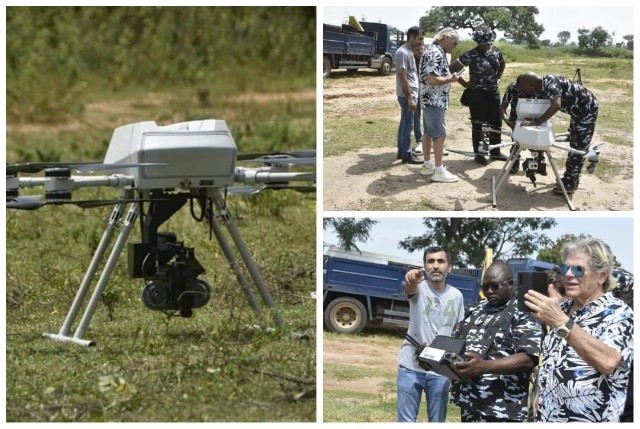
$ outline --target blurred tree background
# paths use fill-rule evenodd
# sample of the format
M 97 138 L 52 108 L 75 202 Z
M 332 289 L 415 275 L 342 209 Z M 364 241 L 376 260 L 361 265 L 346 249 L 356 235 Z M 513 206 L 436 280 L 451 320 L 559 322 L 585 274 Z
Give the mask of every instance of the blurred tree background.
M 234 91 L 260 91 L 293 90 L 315 86 L 315 26 L 316 12 L 314 7 L 8 7 L 6 11 L 6 26 L 7 114 L 9 122 L 53 122 L 80 114 L 86 102 L 104 95 L 104 91 L 119 92 L 144 89 L 157 91 L 181 89 L 195 95 L 202 104 L 206 104 L 214 94 L 228 95 Z

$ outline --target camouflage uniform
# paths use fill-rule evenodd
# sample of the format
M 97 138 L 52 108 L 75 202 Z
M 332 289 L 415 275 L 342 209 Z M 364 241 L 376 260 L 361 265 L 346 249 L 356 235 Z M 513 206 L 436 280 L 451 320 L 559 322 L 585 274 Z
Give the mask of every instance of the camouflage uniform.
M 501 51 L 495 47 L 491 47 L 485 54 L 477 49 L 473 49 L 462 54 L 458 59 L 462 64 L 469 67 L 470 81 L 475 83 L 475 87 L 465 89 L 465 96 L 472 121 L 472 136 L 473 150 L 477 153 L 483 137 L 482 123 L 488 123 L 495 128 L 501 128 L 501 120 L 499 108 L 500 104 L 500 97 L 498 89 L 498 80 L 497 73 L 503 58 Z M 502 135 L 495 133 L 490 133 L 490 144 L 500 144 Z M 501 150 L 497 149 L 491 150 L 496 154 Z
M 540 344 L 542 336 L 542 327 L 530 314 L 519 311 L 517 307 L 517 299 L 515 293 L 503 307 L 495 307 L 485 300 L 472 310 L 453 335 L 459 338 L 466 338 L 466 351 L 476 353 L 487 359 L 499 359 L 523 352 L 537 359 L 540 352 Z M 509 375 L 485 374 L 473 380 L 474 384 L 469 384 L 452 381 L 452 395 L 451 402 L 461 407 L 463 421 L 524 421 L 527 416 L 527 407 L 530 375 L 532 371 L 525 371 L 519 374 Z
M 576 311 L 573 316 L 575 323 L 592 336 L 621 354 L 622 359 L 611 375 L 603 375 L 583 360 L 570 345 L 556 334 L 556 329 L 552 328 L 543 343 L 543 360 L 540 367 L 537 385 L 539 392 L 538 414 L 535 421 L 554 422 L 580 421 L 585 422 L 618 422 L 623 411 L 630 368 L 633 361 L 633 310 L 609 292 Z M 571 298 L 561 304 L 562 311 L 568 314 L 575 301 Z
M 580 150 L 587 150 L 590 146 L 598 113 L 598 101 L 593 93 L 580 84 L 564 76 L 550 75 L 543 75 L 542 80 L 541 98 L 552 99 L 560 97 L 561 101 L 561 111 L 570 115 L 569 137 L 570 147 Z M 578 186 L 580 173 L 584 163 L 583 155 L 568 154 L 563 181 L 566 187 L 574 188 Z

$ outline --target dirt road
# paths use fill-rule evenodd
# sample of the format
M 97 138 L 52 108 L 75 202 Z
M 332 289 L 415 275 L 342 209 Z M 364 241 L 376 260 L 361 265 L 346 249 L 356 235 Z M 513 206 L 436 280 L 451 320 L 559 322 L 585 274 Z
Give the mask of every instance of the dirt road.
M 555 184 L 555 177 L 549 165 L 547 176 L 538 175 L 536 188 L 522 171 L 507 178 L 497 194 L 497 207 L 492 206 L 492 178 L 498 174 L 504 163 L 500 161 L 492 161 L 485 167 L 476 164 L 472 158 L 452 153 L 445 157 L 444 162 L 448 169 L 460 176 L 457 183 L 433 183 L 418 174 L 422 166 L 401 164 L 396 158 L 396 128 L 385 130 L 384 140 L 390 142 L 388 147 L 367 147 L 366 142 L 354 142 L 354 150 L 338 156 L 325 156 L 323 166 L 323 190 L 324 210 L 405 210 L 564 211 L 569 210 L 564 198 L 551 192 Z M 400 114 L 395 94 L 394 76 L 377 76 L 374 72 L 360 71 L 357 73 L 369 73 L 365 79 L 334 79 L 324 89 L 324 128 L 330 128 L 333 120 L 347 116 L 367 122 L 375 112 L 379 117 L 380 111 L 390 112 L 388 118 L 397 124 Z M 601 157 L 610 164 L 604 179 L 583 170 L 579 189 L 571 198 L 576 209 L 583 211 L 602 210 L 606 211 L 633 210 L 633 147 L 617 144 L 606 144 Z M 447 148 L 468 151 L 472 149 L 467 109 L 453 109 L 446 112 L 449 134 L 445 144 Z M 555 148 L 552 152 L 561 175 L 564 170 L 565 152 Z M 607 135 L 614 135 L 624 140 L 632 141 L 632 134 L 607 130 Z M 559 125 L 567 121 L 568 115 L 558 114 L 553 123 Z M 604 141 L 597 128 L 591 146 Z M 609 94 L 596 93 L 601 104 L 605 103 Z M 452 99 L 459 99 L 460 87 L 452 91 Z M 325 133 L 324 148 L 331 144 Z M 523 159 L 531 154 L 525 150 Z

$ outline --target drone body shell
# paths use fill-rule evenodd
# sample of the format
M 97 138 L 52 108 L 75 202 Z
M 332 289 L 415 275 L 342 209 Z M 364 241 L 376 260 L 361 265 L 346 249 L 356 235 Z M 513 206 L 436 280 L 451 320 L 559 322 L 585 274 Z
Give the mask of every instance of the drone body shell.
M 223 187 L 233 184 L 235 177 L 235 164 L 237 153 L 237 146 L 225 121 L 210 119 L 172 124 L 167 126 L 158 126 L 153 120 L 121 126 L 114 131 L 104 160 L 104 164 L 120 164 L 147 163 L 162 164 L 135 168 L 124 168 L 116 172 L 133 177 L 135 188 L 141 190 L 164 189 L 168 188 L 183 189 L 210 187 Z

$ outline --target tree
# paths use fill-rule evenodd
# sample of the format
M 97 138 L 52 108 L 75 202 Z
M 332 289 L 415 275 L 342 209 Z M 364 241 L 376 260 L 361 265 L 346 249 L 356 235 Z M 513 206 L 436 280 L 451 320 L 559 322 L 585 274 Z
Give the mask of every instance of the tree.
M 633 42 L 634 36 L 632 35 L 626 35 L 622 37 L 626 42 L 626 49 L 633 50 Z
M 461 29 L 468 28 L 473 30 L 478 26 L 483 24 L 488 26 L 493 30 L 502 30 L 505 34 L 505 38 L 517 44 L 527 43 L 529 47 L 539 47 L 538 38 L 545 28 L 535 21 L 535 17 L 539 12 L 537 7 L 527 6 L 475 6 L 465 7 L 437 6 L 430 9 L 425 16 L 420 18 L 419 25 L 426 32 L 435 32 L 446 27 Z
M 571 37 L 571 33 L 568 31 L 562 31 L 557 34 L 557 37 L 559 41 L 561 46 L 565 46 L 570 38 Z
M 542 260 L 550 263 L 557 264 L 565 263 L 562 257 L 562 250 L 566 244 L 577 240 L 592 237 L 588 234 L 573 235 L 575 234 L 564 234 L 557 239 L 550 247 L 540 249 L 537 256 L 537 260 Z M 620 263 L 614 255 L 614 267 L 621 267 Z
M 545 47 L 549 47 L 551 44 L 551 40 L 549 39 L 545 39 L 540 41 L 541 46 Z
M 485 257 L 485 248 L 493 249 L 495 259 L 530 255 L 542 247 L 551 245 L 552 241 L 540 231 L 549 229 L 557 224 L 553 218 L 426 218 L 422 221 L 427 230 L 422 236 L 410 237 L 400 242 L 400 247 L 411 252 L 424 249 L 430 246 L 441 245 L 447 248 L 452 258 L 452 264 L 460 267 L 471 266 L 480 267 Z
M 379 222 L 368 218 L 363 218 L 359 219 L 353 218 L 323 218 L 323 229 L 332 228 L 338 236 L 339 246 L 348 251 L 355 249 L 356 251 L 360 252 L 360 250 L 355 243 L 359 242 L 366 242 L 369 238 L 369 234 L 372 226 Z
M 592 53 L 597 52 L 602 47 L 612 44 L 612 36 L 603 27 L 599 26 L 589 30 L 585 28 L 578 29 L 578 44 L 580 48 Z

